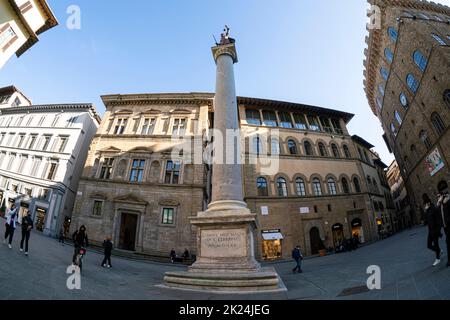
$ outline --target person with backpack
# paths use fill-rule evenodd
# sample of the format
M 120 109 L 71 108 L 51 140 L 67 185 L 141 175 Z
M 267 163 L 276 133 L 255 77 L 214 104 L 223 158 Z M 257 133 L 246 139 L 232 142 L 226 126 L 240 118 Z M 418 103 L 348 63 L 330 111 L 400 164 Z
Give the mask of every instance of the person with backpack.
M 292 257 L 296 262 L 296 267 L 292 270 L 294 274 L 295 273 L 298 271 L 298 273 L 303 273 L 301 263 L 303 259 L 303 256 L 300 249 L 300 246 L 296 246 L 292 252 Z
M 17 206 L 13 204 L 11 208 L 6 214 L 6 225 L 5 223 L 6 229 L 4 237 L 4 244 L 8 243 L 9 250 L 10 249 L 12 249 L 12 241 L 17 224 L 18 218 L 18 212 Z
M 441 260 L 440 260 L 442 252 L 439 245 L 439 238 L 442 237 L 441 231 L 442 225 L 442 220 L 435 205 L 432 202 L 428 195 L 424 193 L 423 197 L 424 209 L 424 219 L 428 226 L 428 234 L 427 245 L 429 249 L 435 252 L 436 258 L 433 264 L 434 267 L 440 264 Z
M 33 221 L 31 218 L 31 214 L 29 211 L 26 216 L 22 218 L 22 226 L 21 224 L 22 230 L 22 236 L 20 244 L 20 252 L 23 252 L 24 244 L 24 240 L 25 242 L 25 255 L 28 256 L 29 242 L 31 231 L 33 228 Z
M 73 262 L 75 265 L 76 258 L 81 248 L 85 248 L 89 245 L 88 241 L 88 237 L 86 232 L 86 228 L 83 224 L 79 229 L 80 230 L 76 230 L 72 236 L 72 239 L 74 243 L 74 249 Z

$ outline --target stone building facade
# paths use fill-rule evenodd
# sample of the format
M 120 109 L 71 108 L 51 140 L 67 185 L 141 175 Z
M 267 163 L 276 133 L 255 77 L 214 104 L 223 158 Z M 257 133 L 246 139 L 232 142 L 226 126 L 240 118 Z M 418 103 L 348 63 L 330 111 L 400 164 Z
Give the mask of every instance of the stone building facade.
M 211 167 L 198 158 L 210 144 L 208 129 L 213 127 L 214 115 L 214 95 L 207 93 L 185 94 L 151 94 L 102 96 L 107 110 L 98 132 L 93 140 L 80 184 L 71 226 L 72 232 L 83 224 L 87 226 L 90 239 L 99 244 L 110 235 L 118 248 L 156 256 L 166 256 L 172 248 L 181 253 L 186 248 L 195 254 L 196 246 L 196 232 L 189 219 L 205 209 L 210 201 L 211 185 Z M 345 126 L 354 115 L 334 110 L 286 102 L 240 97 L 238 101 L 244 164 L 243 168 L 245 200 L 252 211 L 258 215 L 259 228 L 255 236 L 257 248 L 256 254 L 259 259 L 289 258 L 293 246 L 300 244 L 307 254 L 317 254 L 321 248 L 334 248 L 342 240 L 356 234 L 365 242 L 377 239 L 373 213 L 361 163 L 356 147 Z M 198 139 L 201 143 L 190 149 L 182 147 L 186 142 L 191 143 Z M 271 172 L 264 167 L 267 159 L 275 161 Z
M 370 4 L 377 5 L 380 9 L 381 29 L 371 29 L 367 38 L 368 47 L 366 51 L 365 70 L 365 89 L 372 112 L 379 118 L 385 132 L 385 140 L 395 156 L 409 196 L 411 207 L 414 212 L 414 223 L 419 223 L 421 217 L 422 195 L 427 194 L 434 199 L 438 189 L 446 189 L 450 178 L 450 129 L 450 8 L 427 1 L 407 0 L 402 1 L 386 0 L 370 0 Z
M 56 236 L 71 216 L 79 179 L 87 156 L 90 142 L 97 130 L 100 119 L 94 107 L 89 104 L 73 104 L 71 105 L 32 105 L 16 106 L 0 109 L 0 214 L 4 214 L 7 208 L 14 204 L 19 208 L 19 222 L 26 212 L 30 211 L 37 230 L 51 236 Z

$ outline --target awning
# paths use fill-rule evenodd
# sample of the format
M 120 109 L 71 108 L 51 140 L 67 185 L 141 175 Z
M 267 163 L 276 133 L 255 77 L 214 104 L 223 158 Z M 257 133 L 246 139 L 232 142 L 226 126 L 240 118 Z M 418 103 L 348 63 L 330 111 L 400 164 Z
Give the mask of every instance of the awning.
M 280 233 L 263 233 L 262 235 L 263 239 L 267 241 L 274 240 L 280 240 L 284 239 L 283 235 Z

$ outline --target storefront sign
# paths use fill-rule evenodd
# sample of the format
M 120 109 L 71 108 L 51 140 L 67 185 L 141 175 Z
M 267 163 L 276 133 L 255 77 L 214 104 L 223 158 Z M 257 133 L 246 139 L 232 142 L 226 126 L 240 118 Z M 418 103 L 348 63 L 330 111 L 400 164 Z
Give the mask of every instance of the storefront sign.
M 301 207 L 300 209 L 300 213 L 303 214 L 309 214 L 310 212 L 310 211 L 309 207 Z
M 22 201 L 20 206 L 27 209 L 29 208 L 29 204 L 24 202 L 23 203 Z
M 430 176 L 433 176 L 443 168 L 445 167 L 444 162 L 441 156 L 438 148 L 436 148 L 425 160 L 425 164 L 430 174 Z
M 269 215 L 269 208 L 266 206 L 261 206 L 261 214 L 264 215 Z

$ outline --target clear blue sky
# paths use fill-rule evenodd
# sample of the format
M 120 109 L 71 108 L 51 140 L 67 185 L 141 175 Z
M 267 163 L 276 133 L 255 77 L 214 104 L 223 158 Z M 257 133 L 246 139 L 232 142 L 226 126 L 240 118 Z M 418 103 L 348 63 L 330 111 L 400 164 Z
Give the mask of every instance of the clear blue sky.
M 225 23 L 230 26 L 232 35 L 236 39 L 240 62 L 236 66 L 237 95 L 283 100 L 339 109 L 356 114 L 349 126 L 351 133 L 360 135 L 375 145 L 383 160 L 388 164 L 394 158 L 389 154 L 382 138 L 382 130 L 378 120 L 370 111 L 363 89 L 363 65 L 367 18 L 366 14 L 367 4 L 365 0 L 223 0 L 134 0 L 122 1 L 100 0 L 47 0 L 61 24 L 40 36 L 40 41 L 19 59 L 13 57 L 0 72 L 0 87 L 14 84 L 33 100 L 33 104 L 91 102 L 103 114 L 104 108 L 99 96 L 104 94 L 125 93 L 186 92 L 213 92 L 215 87 L 215 66 L 210 49 L 213 44 L 212 33 L 218 37 Z M 74 4 L 81 8 L 81 30 L 66 29 L 67 8 Z

